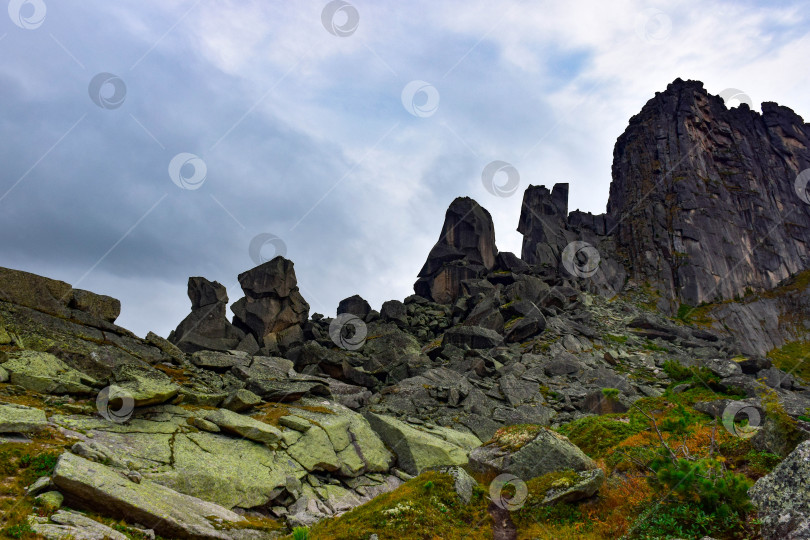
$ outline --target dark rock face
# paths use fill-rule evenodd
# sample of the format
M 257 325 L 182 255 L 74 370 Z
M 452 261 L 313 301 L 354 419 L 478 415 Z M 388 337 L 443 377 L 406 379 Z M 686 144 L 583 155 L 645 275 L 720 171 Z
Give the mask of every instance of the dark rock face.
M 447 211 L 439 240 L 432 249 L 425 264 L 419 273 L 419 278 L 414 287 L 416 294 L 441 304 L 452 304 L 462 293 L 462 280 L 480 277 L 495 266 L 497 251 L 495 243 L 494 227 L 490 213 L 468 196 L 454 199 Z
M 546 278 L 581 279 L 583 288 L 611 296 L 621 290 L 625 284 L 626 272 L 614 255 L 615 249 L 612 238 L 606 234 L 612 229 L 610 217 L 603 215 L 595 215 L 578 211 L 568 213 L 568 183 L 554 185 L 550 192 L 545 186 L 529 186 L 525 192 L 517 231 L 524 235 L 521 258 L 534 267 L 538 273 Z
M 307 320 L 309 312 L 309 306 L 298 290 L 293 262 L 283 257 L 279 256 L 267 262 L 239 275 L 238 278 L 245 295 L 230 307 L 234 314 L 234 325 L 243 330 L 252 334 L 260 345 L 276 344 L 291 345 L 300 340 L 302 334 L 301 327 Z
M 615 143 L 611 188 L 607 211 L 608 221 L 615 222 L 616 248 L 635 279 L 655 284 L 673 309 L 678 301 L 696 306 L 700 302 L 734 298 L 749 288 L 760 290 L 773 288 L 778 282 L 807 267 L 810 260 L 810 207 L 798 194 L 793 185 L 800 172 L 810 167 L 810 126 L 789 108 L 763 102 L 761 115 L 744 105 L 728 110 L 720 97 L 707 94 L 701 82 L 677 80 L 648 102 Z
M 371 308 L 367 301 L 358 295 L 354 295 L 339 302 L 336 314 L 339 315 L 346 313 L 354 315 L 361 319 L 365 320 L 371 311 Z
M 245 336 L 244 332 L 230 323 L 226 317 L 226 308 L 228 300 L 225 287 L 216 281 L 212 282 L 202 277 L 190 277 L 188 283 L 188 295 L 192 303 L 192 311 L 169 336 L 168 340 L 183 351 L 189 353 L 204 350 L 224 351 L 236 348 Z

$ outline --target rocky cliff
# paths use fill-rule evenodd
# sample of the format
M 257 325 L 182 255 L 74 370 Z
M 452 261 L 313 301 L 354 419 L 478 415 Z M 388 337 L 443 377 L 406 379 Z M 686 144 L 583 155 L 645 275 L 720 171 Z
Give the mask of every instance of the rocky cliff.
M 690 304 L 735 298 L 749 289 L 756 291 L 768 290 L 810 264 L 810 209 L 802 186 L 798 193 L 795 187 L 797 176 L 810 166 L 810 126 L 789 108 L 764 102 L 760 114 L 744 104 L 729 110 L 720 97 L 709 94 L 700 82 L 677 80 L 652 98 L 634 118 L 615 144 L 611 186 L 607 212 L 619 257 L 635 279 L 653 284 L 675 310 L 678 303 Z
M 313 538 L 423 538 L 452 528 L 452 538 L 482 527 L 495 538 L 535 537 L 571 535 L 545 519 L 540 507 L 597 498 L 586 513 L 566 510 L 577 530 L 612 525 L 602 538 L 640 531 L 650 537 L 670 536 L 695 524 L 692 493 L 651 529 L 638 507 L 667 508 L 668 491 L 638 481 L 652 466 L 643 460 L 659 455 L 743 473 L 732 478 L 742 490 L 798 448 L 751 492 L 765 523 L 779 525 L 769 539 L 807 529 L 807 444 L 796 446 L 810 435 L 810 369 L 803 367 L 810 317 L 807 247 L 810 219 L 793 177 L 808 164 L 806 125 L 786 108 L 765 104 L 762 116 L 745 108 L 729 110 L 698 83 L 677 81 L 647 104 L 617 143 L 608 213 L 568 212 L 568 184 L 527 187 L 516 227 L 524 237 L 521 256 L 497 251 L 491 215 L 467 196 L 453 201 L 410 297 L 385 301 L 378 311 L 357 294 L 340 301 L 334 318 L 312 313 L 298 288 L 293 262 L 280 256 L 238 275 L 244 296 L 232 305 L 233 321 L 228 321 L 226 288 L 201 276 L 188 278 L 191 312 L 166 340 L 150 332 L 144 340 L 115 324 L 119 301 L 25 272 L 0 267 L 0 466 L 11 475 L 0 509 L 24 508 L 2 522 L 3 535 L 35 533 L 46 538 L 277 538 L 297 526 L 314 526 Z M 530 496 L 524 513 L 496 489 L 504 477 Z M 760 534 L 747 505 L 732 526 L 750 538 Z M 673 313 L 677 305 L 743 295 L 741 299 Z M 704 512 L 699 533 L 728 532 Z M 350 515 L 343 531 L 339 515 L 396 489 Z M 733 422 L 746 410 L 748 432 Z

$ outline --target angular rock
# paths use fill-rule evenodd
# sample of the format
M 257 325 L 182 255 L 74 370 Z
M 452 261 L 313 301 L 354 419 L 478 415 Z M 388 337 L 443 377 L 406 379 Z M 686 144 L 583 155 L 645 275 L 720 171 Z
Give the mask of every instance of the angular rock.
M 47 419 L 44 411 L 26 406 L 6 403 L 0 403 L 0 433 L 26 433 L 41 430 L 47 426 Z
M 245 295 L 231 307 L 234 314 L 234 324 L 245 331 L 253 334 L 259 345 L 266 345 L 265 336 L 277 333 L 294 326 L 301 326 L 308 320 L 309 306 L 299 292 L 293 262 L 279 255 L 273 259 L 239 275 L 238 279 Z
M 515 450 L 509 442 L 499 438 L 497 433 L 494 440 L 472 451 L 469 458 L 471 467 L 482 472 L 509 473 L 525 480 L 568 469 L 578 472 L 596 469 L 596 463 L 565 437 L 546 428 L 540 428 L 535 436 L 522 444 Z
M 467 455 L 469 451 L 480 443 L 474 436 L 458 433 L 459 437 L 451 437 L 447 432 L 443 433 L 450 441 L 428 431 L 422 430 L 391 417 L 368 412 L 364 414 L 373 429 L 386 445 L 397 457 L 397 463 L 399 467 L 410 474 L 416 475 L 429 468 L 452 465 L 465 465 L 468 461 Z
M 221 429 L 226 432 L 235 434 L 243 437 L 266 445 L 272 447 L 276 446 L 281 438 L 281 431 L 273 426 L 255 419 L 224 409 L 219 409 L 214 411 L 209 411 L 205 416 L 205 420 L 214 423 Z
M 120 301 L 109 296 L 101 295 L 89 291 L 78 289 L 73 289 L 69 303 L 69 307 L 88 313 L 94 317 L 113 323 L 120 314 L 121 306 Z
M 810 481 L 810 441 L 806 441 L 801 444 L 767 475 L 756 482 L 749 491 L 752 503 L 756 506 L 759 518 L 762 522 L 762 536 L 767 540 L 808 538 L 810 531 L 810 492 L 806 489 Z
M 234 412 L 242 412 L 262 403 L 262 399 L 251 391 L 244 389 L 238 389 L 229 394 L 228 396 L 222 404 L 222 408 L 228 409 Z
M 67 304 L 71 298 L 72 288 L 69 284 L 27 272 L 0 267 L 0 300 L 35 309 L 46 313 L 65 317 L 69 315 Z
M 249 365 L 252 359 L 246 354 L 233 354 L 214 351 L 197 351 L 191 355 L 191 363 L 201 368 L 215 370 L 226 370 L 238 365 Z
M 224 351 L 235 349 L 245 336 L 244 332 L 229 322 L 226 317 L 227 295 L 225 287 L 217 282 L 211 282 L 201 277 L 190 277 L 188 284 L 188 295 L 192 303 L 192 311 L 169 336 L 168 340 L 185 352 L 191 353 L 201 350 L 211 350 Z
M 193 539 L 225 539 L 230 538 L 226 531 L 219 530 L 214 524 L 227 525 L 243 524 L 244 519 L 237 514 L 218 505 L 180 493 L 146 479 L 138 483 L 133 482 L 107 466 L 89 461 L 69 453 L 65 453 L 60 456 L 53 473 L 53 482 L 67 497 L 71 504 L 105 513 L 117 519 L 148 524 L 159 534 L 166 537 Z
M 365 320 L 371 311 L 371 308 L 367 301 L 358 295 L 354 295 L 340 301 L 336 313 L 339 315 L 346 313 L 354 315 L 360 318 L 361 320 Z
M 110 396 L 121 395 L 116 392 L 124 392 L 133 398 L 136 407 L 159 404 L 168 401 L 178 394 L 180 388 L 164 373 L 153 368 L 134 365 L 126 365 L 120 367 L 114 374 L 115 384 L 110 392 Z
M 425 264 L 418 274 L 419 278 L 414 287 L 416 294 L 441 304 L 452 304 L 462 293 L 462 280 L 481 276 L 494 267 L 497 250 L 495 245 L 494 226 L 490 214 L 475 201 L 467 197 L 455 199 L 448 208 L 440 237 L 432 249 Z
M 499 346 L 503 344 L 503 338 L 495 331 L 485 328 L 474 326 L 457 326 L 445 332 L 442 342 L 443 346 L 448 344 L 460 347 L 466 346 L 473 349 L 490 349 Z
M 127 540 L 127 536 L 105 525 L 76 512 L 65 510 L 60 510 L 50 516 L 50 523 L 44 518 L 44 523 L 37 520 L 31 520 L 30 525 L 35 532 L 49 540 L 63 540 L 67 539 L 76 540 Z
M 11 383 L 39 393 L 64 394 L 89 394 L 93 392 L 92 386 L 99 384 L 96 380 L 70 367 L 63 361 L 52 354 L 29 350 L 8 353 L 2 365 L 3 369 L 9 373 L 9 378 Z
M 396 323 L 399 328 L 406 327 L 408 323 L 407 312 L 407 308 L 403 302 L 396 300 L 390 300 L 383 303 L 380 311 L 380 315 L 383 321 Z

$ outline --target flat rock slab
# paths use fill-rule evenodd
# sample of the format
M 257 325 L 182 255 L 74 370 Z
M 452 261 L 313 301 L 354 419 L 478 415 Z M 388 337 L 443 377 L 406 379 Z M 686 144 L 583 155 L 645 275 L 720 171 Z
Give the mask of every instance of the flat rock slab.
M 48 394 L 89 394 L 93 392 L 91 385 L 98 384 L 94 379 L 72 368 L 52 354 L 36 351 L 24 350 L 6 354 L 6 360 L 2 365 L 3 369 L 9 373 L 10 382 L 36 392 Z
M 39 535 L 44 537 L 48 540 L 127 540 L 127 536 L 115 530 L 85 516 L 75 512 L 61 510 L 52 515 L 48 523 L 48 518 L 32 516 L 29 520 L 30 527 Z
M 469 449 L 462 446 L 464 439 L 468 438 L 477 440 L 474 436 L 457 432 L 453 432 L 459 436 L 454 438 L 450 433 L 454 431 L 445 428 L 447 438 L 456 440 L 447 440 L 439 435 L 418 429 L 392 417 L 368 412 L 364 415 L 373 429 L 386 445 L 396 454 L 399 467 L 408 473 L 415 475 L 420 474 L 423 470 L 433 467 L 461 465 L 468 463 L 468 455 Z
M 79 503 L 80 506 L 102 512 L 116 518 L 140 523 L 167 537 L 189 539 L 226 539 L 230 537 L 225 531 L 218 530 L 215 525 L 239 524 L 245 520 L 239 515 L 216 504 L 183 494 L 146 479 L 135 483 L 110 467 L 84 459 L 66 452 L 59 458 L 52 477 L 54 483 L 67 497 L 69 501 Z
M 0 404 L 0 433 L 25 433 L 38 430 L 44 428 L 47 424 L 47 419 L 44 411 L 34 408 L 13 404 Z
M 225 432 L 236 434 L 248 439 L 271 446 L 276 446 L 282 436 L 279 429 L 271 425 L 249 417 L 224 409 L 218 409 L 218 410 L 207 413 L 204 419 L 215 424 Z

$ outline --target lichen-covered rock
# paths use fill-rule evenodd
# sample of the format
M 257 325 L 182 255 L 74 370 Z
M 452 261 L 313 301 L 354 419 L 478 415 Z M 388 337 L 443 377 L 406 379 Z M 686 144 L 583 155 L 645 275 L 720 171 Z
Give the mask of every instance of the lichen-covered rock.
M 92 519 L 76 512 L 64 510 L 60 510 L 47 518 L 39 518 L 29 519 L 29 524 L 35 533 L 49 540 L 128 540 L 126 535 Z
M 368 412 L 364 415 L 373 429 L 386 445 L 397 457 L 397 463 L 399 467 L 410 474 L 416 475 L 429 468 L 452 465 L 466 465 L 469 451 L 481 443 L 475 436 L 458 432 L 447 428 L 431 430 L 421 426 L 412 426 L 392 417 Z
M 69 307 L 88 313 L 93 316 L 110 322 L 114 322 L 120 314 L 121 304 L 119 300 L 109 296 L 97 294 L 89 291 L 78 289 L 73 289 L 69 303 Z
M 225 525 L 243 523 L 245 518 L 216 504 L 183 494 L 146 479 L 137 484 L 107 466 L 89 461 L 66 452 L 58 459 L 53 475 L 53 480 L 57 487 L 73 501 L 86 508 L 107 513 L 113 517 L 152 525 L 157 533 L 167 537 L 198 539 L 228 539 L 229 535 L 215 527 L 214 523 Z
M 91 377 L 70 367 L 63 361 L 51 354 L 42 352 L 27 350 L 10 352 L 5 356 L 6 360 L 2 364 L 3 369 L 9 373 L 10 382 L 36 392 L 56 394 L 89 394 L 93 392 L 92 386 L 98 385 L 97 381 Z
M 749 492 L 752 501 L 757 508 L 759 517 L 762 522 L 762 534 L 767 540 L 798 539 L 810 539 L 810 491 L 806 488 L 810 483 L 810 440 L 801 444 L 767 475 L 756 482 Z
M 271 425 L 237 413 L 224 409 L 207 412 L 205 419 L 215 424 L 225 432 L 232 433 L 260 443 L 265 444 L 271 447 L 275 447 L 281 438 L 281 433 L 278 429 Z
M 0 403 L 0 433 L 25 433 L 39 430 L 44 428 L 47 424 L 47 419 L 44 411 L 34 408 L 16 404 Z
M 115 383 L 109 395 L 121 395 L 116 392 L 127 394 L 133 398 L 135 406 L 143 406 L 159 404 L 168 401 L 178 394 L 180 388 L 166 374 L 151 367 L 134 365 L 125 365 L 116 370 L 114 377 Z
M 501 429 L 490 442 L 472 451 L 470 455 L 470 463 L 473 468 L 483 472 L 510 473 L 524 480 L 524 481 L 550 473 L 569 469 L 576 472 L 596 469 L 596 463 L 564 436 L 545 428 L 537 426 L 531 429 L 517 427 Z

